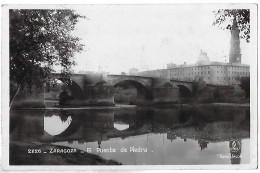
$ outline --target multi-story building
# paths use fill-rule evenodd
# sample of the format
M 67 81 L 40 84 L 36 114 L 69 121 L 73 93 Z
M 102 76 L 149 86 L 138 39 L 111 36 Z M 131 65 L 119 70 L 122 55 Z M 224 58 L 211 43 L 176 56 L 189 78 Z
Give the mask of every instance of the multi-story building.
M 171 79 L 183 80 L 188 81 L 204 80 L 206 83 L 211 84 L 230 85 L 239 83 L 239 78 L 243 76 L 249 76 L 250 74 L 248 65 L 238 64 L 224 63 L 216 62 L 212 62 L 212 63 L 205 65 L 197 65 L 181 66 L 171 69 L 169 69 L 166 78 Z M 165 73 L 164 71 L 161 73 L 163 78 Z
M 203 65 L 198 64 L 190 65 L 179 65 L 174 68 L 168 69 L 164 69 L 148 71 L 140 72 L 139 75 L 149 77 L 161 77 L 173 80 L 195 81 L 202 80 L 209 84 L 229 85 L 238 84 L 239 82 L 239 78 L 243 76 L 249 76 L 250 74 L 250 69 L 249 65 L 237 64 L 228 63 L 214 62 L 209 63 L 211 64 Z
M 167 69 L 161 69 L 149 71 L 143 71 L 138 74 L 142 76 L 153 77 L 161 77 L 173 80 L 178 80 L 193 81 L 204 80 L 208 84 L 227 85 L 240 84 L 239 77 L 250 76 L 250 66 L 245 64 L 241 64 L 240 44 L 239 37 L 239 29 L 238 31 L 236 20 L 234 20 L 231 32 L 230 52 L 229 59 L 229 63 L 219 62 L 210 62 L 209 58 L 205 52 L 201 51 L 198 57 L 196 64 L 187 65 L 185 62 L 183 65 L 167 64 Z

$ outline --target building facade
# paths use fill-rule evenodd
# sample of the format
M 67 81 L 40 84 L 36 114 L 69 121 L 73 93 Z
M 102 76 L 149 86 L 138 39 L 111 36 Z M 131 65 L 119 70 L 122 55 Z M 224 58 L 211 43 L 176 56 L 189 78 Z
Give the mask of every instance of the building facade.
M 234 19 L 231 31 L 230 51 L 229 56 L 229 63 L 217 62 L 211 62 L 206 52 L 201 51 L 199 55 L 195 64 L 189 65 L 185 63 L 182 65 L 178 65 L 171 63 L 167 65 L 167 69 L 163 69 L 148 71 L 144 71 L 139 73 L 139 75 L 149 77 L 159 77 L 168 79 L 173 80 L 194 81 L 203 80 L 208 84 L 223 85 L 231 85 L 240 84 L 240 77 L 246 77 L 250 76 L 250 66 L 245 64 L 241 64 L 241 53 L 240 46 L 239 31 L 236 19 Z
M 250 76 L 250 69 L 249 65 L 238 64 L 224 63 L 216 62 L 212 62 L 212 63 L 205 65 L 197 65 L 199 64 L 191 65 L 180 65 L 170 69 L 164 69 L 148 71 L 140 72 L 139 75 L 149 77 L 160 77 L 172 80 L 194 81 L 202 80 L 206 82 L 208 84 L 227 85 L 231 85 L 238 84 L 240 83 L 239 78 L 240 80 L 240 77 Z

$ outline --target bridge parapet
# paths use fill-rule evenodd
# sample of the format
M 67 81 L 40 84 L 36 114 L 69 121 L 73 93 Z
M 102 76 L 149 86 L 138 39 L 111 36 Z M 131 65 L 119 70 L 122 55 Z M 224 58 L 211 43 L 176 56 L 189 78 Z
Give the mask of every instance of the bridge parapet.
M 126 81 L 132 81 L 137 82 L 141 84 L 147 88 L 151 88 L 152 86 L 152 78 L 143 77 L 137 76 L 121 75 L 108 75 L 106 79 L 104 80 L 106 81 L 108 85 L 114 85 L 121 82 Z

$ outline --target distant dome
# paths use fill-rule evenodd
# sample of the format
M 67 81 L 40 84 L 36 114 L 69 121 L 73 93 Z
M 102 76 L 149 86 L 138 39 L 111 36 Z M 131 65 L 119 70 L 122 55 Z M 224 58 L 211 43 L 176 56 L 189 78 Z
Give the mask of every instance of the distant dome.
M 210 64 L 210 60 L 208 56 L 207 57 L 207 53 L 206 53 L 201 50 L 201 51 L 198 57 L 197 64 L 200 65 L 205 65 Z

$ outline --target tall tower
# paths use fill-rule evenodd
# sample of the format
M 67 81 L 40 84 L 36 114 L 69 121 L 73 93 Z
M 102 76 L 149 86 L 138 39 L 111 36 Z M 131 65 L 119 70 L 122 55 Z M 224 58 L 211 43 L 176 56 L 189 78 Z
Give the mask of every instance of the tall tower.
M 234 17 L 233 24 L 231 29 L 231 33 L 230 48 L 229 59 L 229 63 L 237 63 L 241 64 L 241 57 L 240 40 L 239 35 L 240 31 L 239 31 L 236 19 L 236 17 Z

